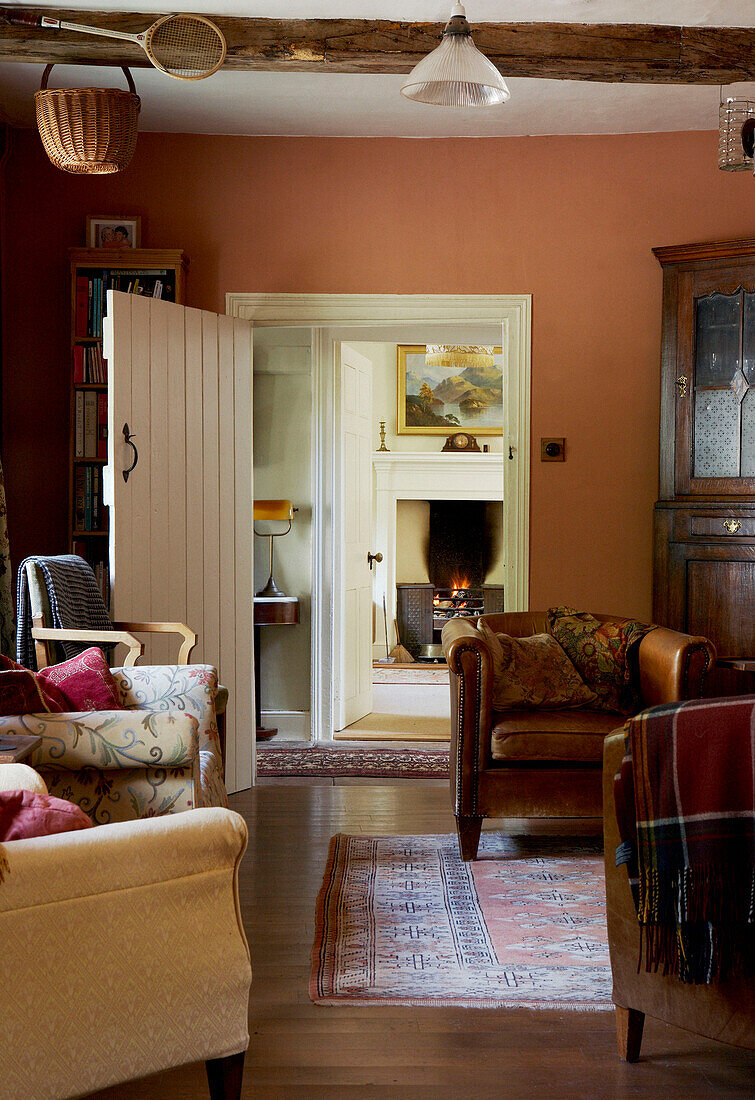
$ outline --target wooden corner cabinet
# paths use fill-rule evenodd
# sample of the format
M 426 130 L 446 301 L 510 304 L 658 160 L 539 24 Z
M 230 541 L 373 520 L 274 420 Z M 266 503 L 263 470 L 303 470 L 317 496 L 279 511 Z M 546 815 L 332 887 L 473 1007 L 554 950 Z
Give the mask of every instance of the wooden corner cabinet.
M 653 249 L 664 270 L 661 389 L 660 498 L 655 507 L 654 620 L 675 629 L 711 638 L 720 656 L 755 657 L 755 239 L 738 240 Z M 742 684 L 735 674 L 719 671 L 709 680 L 712 694 L 739 693 Z
M 92 566 L 101 585 L 105 601 L 109 606 L 109 509 L 103 504 L 103 479 L 107 463 L 108 367 L 102 355 L 102 323 L 106 312 L 107 291 L 111 289 L 183 303 L 185 296 L 185 283 L 188 260 L 181 250 L 71 248 L 69 252 L 71 293 L 71 345 L 70 364 L 71 376 L 69 482 L 69 539 L 71 551 L 85 558 Z

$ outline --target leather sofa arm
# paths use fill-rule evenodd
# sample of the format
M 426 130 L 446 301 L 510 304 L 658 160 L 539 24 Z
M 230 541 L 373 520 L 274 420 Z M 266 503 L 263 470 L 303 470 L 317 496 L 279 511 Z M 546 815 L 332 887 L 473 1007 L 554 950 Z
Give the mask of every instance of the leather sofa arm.
M 701 697 L 705 676 L 713 666 L 716 656 L 715 648 L 709 640 L 700 636 L 692 636 L 663 627 L 657 627 L 645 636 L 640 643 L 638 655 L 641 694 L 645 705 L 652 706 Z
M 454 811 L 457 816 L 477 816 L 479 812 L 477 803 L 479 773 L 486 768 L 490 753 L 490 732 L 492 719 L 493 666 L 489 648 L 483 636 L 477 629 L 473 620 L 454 618 L 443 627 L 442 642 L 450 673 L 451 697 L 451 736 L 450 755 L 451 789 Z

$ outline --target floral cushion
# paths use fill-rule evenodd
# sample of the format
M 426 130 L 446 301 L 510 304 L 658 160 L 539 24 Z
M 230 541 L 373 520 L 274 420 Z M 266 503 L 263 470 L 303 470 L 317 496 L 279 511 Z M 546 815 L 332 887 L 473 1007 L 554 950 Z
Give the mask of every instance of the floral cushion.
M 601 622 L 592 615 L 569 607 L 553 607 L 547 613 L 549 631 L 566 653 L 584 681 L 596 693 L 595 709 L 618 714 L 634 714 L 642 705 L 633 669 L 636 657 L 636 647 L 642 639 L 654 626 L 627 619 Z
M 542 634 L 521 638 L 496 633 L 483 621 L 479 621 L 479 627 L 487 642 L 491 653 L 494 674 L 493 705 L 496 710 L 539 708 L 565 708 L 582 706 L 593 703 L 596 698 L 595 693 L 586 686 L 560 645 L 550 635 Z
M 102 771 L 93 767 L 84 767 L 74 771 L 53 766 L 39 766 L 37 770 L 44 780 L 51 794 L 76 803 L 96 825 L 165 815 L 190 810 L 203 803 L 199 796 L 198 764 L 189 767 L 144 769 L 140 768 L 124 768 L 118 771 Z

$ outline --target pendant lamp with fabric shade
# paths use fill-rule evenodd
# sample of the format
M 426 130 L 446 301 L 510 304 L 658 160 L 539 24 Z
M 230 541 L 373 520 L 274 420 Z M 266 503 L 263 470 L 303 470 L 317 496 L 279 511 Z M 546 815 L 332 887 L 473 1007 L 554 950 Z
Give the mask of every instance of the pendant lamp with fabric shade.
M 406 98 L 434 105 L 456 107 L 474 107 L 496 105 L 507 101 L 511 97 L 508 88 L 497 68 L 479 51 L 472 41 L 471 31 L 463 5 L 455 4 L 449 21 L 444 30 L 440 45 L 417 64 L 401 87 L 401 92 Z

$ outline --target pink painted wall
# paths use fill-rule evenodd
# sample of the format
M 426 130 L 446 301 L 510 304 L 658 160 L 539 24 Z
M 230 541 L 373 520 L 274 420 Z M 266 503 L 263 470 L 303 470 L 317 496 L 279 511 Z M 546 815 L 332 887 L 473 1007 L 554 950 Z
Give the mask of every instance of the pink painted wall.
M 531 607 L 566 602 L 598 610 L 650 616 L 653 506 L 657 493 L 661 271 L 650 251 L 652 246 L 755 234 L 755 183 L 749 174 L 718 171 L 715 133 L 484 140 L 272 139 L 143 134 L 132 166 L 120 176 L 88 179 L 65 176 L 48 165 L 35 133 L 19 134 L 6 175 L 4 456 L 13 556 L 65 550 L 68 335 L 67 245 L 81 244 L 86 213 L 139 213 L 147 247 L 184 247 L 190 257 L 188 304 L 223 311 L 225 291 L 440 293 L 532 293 L 533 302 Z M 567 436 L 567 463 L 540 464 L 539 437 Z

